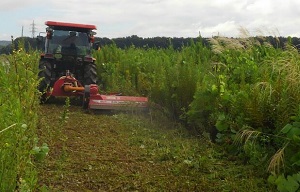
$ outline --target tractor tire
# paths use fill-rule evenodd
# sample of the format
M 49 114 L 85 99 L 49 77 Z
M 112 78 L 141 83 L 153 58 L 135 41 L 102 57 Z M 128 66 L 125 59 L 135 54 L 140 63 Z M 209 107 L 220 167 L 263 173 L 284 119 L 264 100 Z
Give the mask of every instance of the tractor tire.
M 84 82 L 83 80 L 84 85 L 97 84 L 98 78 L 97 74 L 96 65 L 92 63 L 90 64 L 85 65 L 84 70 Z
M 39 91 L 44 92 L 45 92 L 45 91 L 49 86 L 51 82 L 51 63 L 50 63 L 47 61 L 40 61 L 39 66 L 39 70 L 40 70 L 38 74 L 38 76 L 41 80 L 39 86 Z
M 41 79 L 39 84 L 38 89 L 42 94 L 41 98 L 41 102 L 44 103 L 46 100 L 45 95 L 46 95 L 45 93 L 49 87 L 51 83 L 51 63 L 47 62 L 49 61 L 41 60 L 39 64 L 39 71 L 38 75 L 39 79 Z

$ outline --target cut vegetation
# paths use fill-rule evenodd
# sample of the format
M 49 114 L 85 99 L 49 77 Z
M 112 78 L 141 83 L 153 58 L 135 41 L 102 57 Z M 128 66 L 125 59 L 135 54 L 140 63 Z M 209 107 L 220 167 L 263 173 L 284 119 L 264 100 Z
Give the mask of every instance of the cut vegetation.
M 49 155 L 43 162 L 39 163 L 39 185 L 50 191 L 270 191 L 265 178 L 260 170 L 256 170 L 251 166 L 245 165 L 241 162 L 228 159 L 227 154 L 204 137 L 193 137 L 182 127 L 177 124 L 173 124 L 163 118 L 156 112 L 149 115 L 127 114 L 120 113 L 112 114 L 86 113 L 75 105 L 62 111 L 63 105 L 41 105 L 39 129 L 40 140 L 47 142 L 50 149 Z

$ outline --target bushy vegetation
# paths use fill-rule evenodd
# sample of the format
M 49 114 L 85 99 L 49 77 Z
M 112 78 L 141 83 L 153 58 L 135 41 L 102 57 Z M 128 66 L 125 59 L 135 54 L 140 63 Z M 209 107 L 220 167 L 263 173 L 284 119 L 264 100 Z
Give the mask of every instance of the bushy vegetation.
M 121 92 L 125 94 L 138 95 L 146 95 L 150 97 L 152 101 L 161 107 L 165 108 L 168 113 L 173 117 L 177 118 L 186 110 L 193 99 L 193 96 L 196 90 L 198 79 L 204 71 L 208 64 L 211 56 L 211 51 L 200 42 L 194 43 L 191 46 L 183 47 L 181 51 L 175 50 L 171 46 L 166 49 L 151 48 L 147 49 L 140 49 L 132 46 L 125 50 L 117 48 L 115 44 L 106 46 L 94 55 L 98 63 L 98 73 L 102 88 L 106 91 L 111 92 Z
M 299 90 L 300 59 L 298 51 L 292 45 L 291 39 L 281 48 L 276 48 L 262 38 L 251 38 L 231 39 L 219 37 L 210 38 L 210 47 L 204 46 L 201 38 L 180 50 L 176 50 L 171 46 L 165 49 L 152 48 L 142 49 L 132 46 L 124 50 L 120 49 L 115 45 L 104 46 L 101 51 L 94 53 L 98 63 L 98 72 L 100 76 L 102 88 L 107 91 L 118 92 L 135 95 L 147 95 L 156 107 L 160 107 L 171 117 L 184 123 L 189 128 L 201 133 L 219 131 L 215 136 L 216 142 L 220 143 L 231 154 L 237 156 L 246 162 L 261 167 L 263 171 L 268 169 L 271 176 L 270 182 L 276 184 L 281 191 L 293 191 L 283 187 L 289 182 L 294 184 L 294 189 L 298 189 L 300 180 L 298 176 L 300 152 L 298 148 L 300 132 L 299 119 L 299 103 L 300 99 Z M 280 41 L 275 38 L 279 46 Z M 287 175 L 291 175 L 285 179 Z
M 36 133 L 38 97 L 36 88 L 38 83 L 37 77 L 38 63 L 38 57 L 37 53 L 32 51 L 29 54 L 24 51 L 23 46 L 19 46 L 19 49 L 14 51 L 11 55 L 0 57 L 0 86 L 1 90 L 0 99 L 0 178 L 0 191 L 33 191 L 35 188 L 37 180 L 37 174 L 33 163 L 41 150 L 37 145 L 37 138 Z

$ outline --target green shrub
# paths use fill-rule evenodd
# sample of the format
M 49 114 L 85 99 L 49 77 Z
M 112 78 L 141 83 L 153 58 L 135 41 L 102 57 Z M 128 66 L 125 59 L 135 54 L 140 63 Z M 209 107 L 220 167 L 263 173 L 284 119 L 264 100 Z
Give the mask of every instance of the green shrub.
M 194 94 L 196 90 L 196 86 L 201 73 L 210 59 L 210 52 L 208 48 L 204 46 L 200 39 L 199 42 L 191 43 L 191 46 L 183 47 L 181 51 L 177 51 L 170 47 L 166 49 L 157 49 L 159 48 L 146 49 L 136 48 L 132 46 L 124 50 L 117 48 L 115 44 L 106 46 L 94 54 L 97 60 L 98 71 L 100 82 L 100 86 L 107 92 L 121 92 L 128 95 L 146 95 L 154 102 L 162 107 L 172 117 L 177 119 L 185 113 L 193 99 Z

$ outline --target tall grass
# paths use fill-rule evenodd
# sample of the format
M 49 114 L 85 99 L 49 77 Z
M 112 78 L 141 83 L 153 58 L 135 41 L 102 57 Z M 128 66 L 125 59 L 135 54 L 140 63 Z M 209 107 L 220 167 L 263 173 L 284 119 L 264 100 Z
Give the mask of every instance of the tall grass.
M 37 180 L 37 174 L 34 167 L 32 153 L 31 151 L 36 144 L 37 140 L 36 133 L 37 116 L 38 96 L 36 88 L 38 83 L 37 77 L 38 63 L 38 57 L 37 53 L 32 51 L 28 54 L 24 50 L 22 45 L 19 49 L 14 51 L 11 55 L 5 56 L 1 56 L 0 63 L 0 87 L 1 91 L 0 98 L 0 177 L 0 191 L 27 191 L 34 190 Z
M 300 99 L 299 67 L 300 57 L 298 51 L 288 43 L 284 49 L 275 48 L 262 39 L 247 37 L 248 38 L 231 39 L 219 37 L 210 38 L 211 47 L 204 47 L 200 37 L 198 42 L 191 42 L 190 46 L 183 47 L 179 50 L 175 50 L 171 47 L 164 49 L 141 49 L 132 47 L 122 50 L 113 45 L 103 47 L 101 51 L 96 53 L 102 88 L 111 91 L 116 91 L 134 95 L 147 95 L 151 101 L 159 105 L 170 116 L 201 132 L 218 129 L 217 141 L 226 145 L 234 143 L 235 135 L 246 128 L 260 132 L 256 144 L 249 148 L 244 148 L 244 152 L 248 159 L 260 166 L 267 168 L 268 159 L 277 152 L 284 143 L 280 138 L 270 136 L 279 134 L 282 128 L 291 121 L 291 117 L 297 116 Z M 234 154 L 236 154 L 240 149 L 234 148 Z
M 132 46 L 124 50 L 118 48 L 114 45 L 105 46 L 100 51 L 95 54 L 98 66 L 98 74 L 100 74 L 100 83 L 103 89 L 109 92 L 120 92 L 131 95 L 146 95 L 154 102 L 163 108 L 170 116 L 178 119 L 188 108 L 193 98 L 197 83 L 200 76 L 209 61 L 211 53 L 208 48 L 204 46 L 200 39 L 198 43 L 191 42 L 191 46 L 183 47 L 182 50 L 174 50 L 171 46 L 166 49 L 151 48 L 147 49 L 140 49 Z

